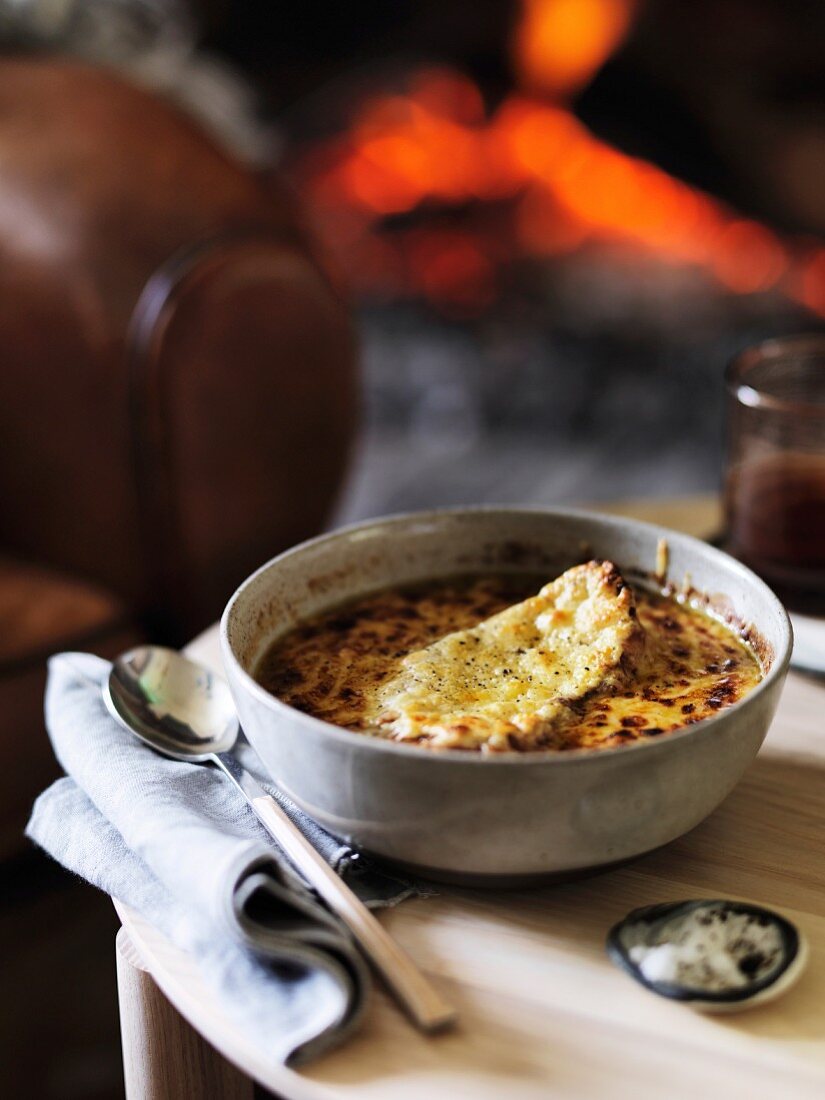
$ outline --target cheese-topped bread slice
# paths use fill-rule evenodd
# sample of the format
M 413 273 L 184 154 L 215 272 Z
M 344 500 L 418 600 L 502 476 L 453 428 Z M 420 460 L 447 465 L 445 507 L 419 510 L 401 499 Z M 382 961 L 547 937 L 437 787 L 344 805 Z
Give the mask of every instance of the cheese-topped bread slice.
M 644 648 L 644 632 L 637 619 L 633 593 L 612 563 L 594 561 L 569 569 L 536 595 L 493 616 L 471 629 L 454 632 L 403 658 L 401 671 L 377 690 L 371 723 L 382 735 L 400 741 L 425 741 L 435 747 L 499 751 L 553 747 L 555 734 L 575 716 L 575 703 L 594 693 L 616 691 L 632 672 Z

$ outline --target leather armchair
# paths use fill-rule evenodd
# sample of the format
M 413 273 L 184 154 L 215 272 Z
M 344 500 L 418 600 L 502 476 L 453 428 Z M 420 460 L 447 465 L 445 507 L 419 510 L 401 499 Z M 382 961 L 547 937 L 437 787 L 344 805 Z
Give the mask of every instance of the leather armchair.
M 108 656 L 149 631 L 154 640 L 178 644 L 216 618 L 235 585 L 257 564 L 322 527 L 341 481 L 356 419 L 355 345 L 348 312 L 314 252 L 291 197 L 275 182 L 231 161 L 186 115 L 102 70 L 49 60 L 0 61 L 0 668 L 0 743 L 10 764 L 0 782 L 0 857 L 15 848 L 31 799 L 56 770 L 41 721 L 46 656 L 57 649 L 85 647 Z

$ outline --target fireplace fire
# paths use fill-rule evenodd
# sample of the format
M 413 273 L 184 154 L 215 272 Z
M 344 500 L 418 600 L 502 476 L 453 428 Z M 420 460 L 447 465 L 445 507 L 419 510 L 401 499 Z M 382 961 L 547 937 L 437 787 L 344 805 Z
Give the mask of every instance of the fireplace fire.
M 625 154 L 597 137 L 572 113 L 571 100 L 626 36 L 638 7 L 636 0 L 523 0 L 510 48 L 516 87 L 490 107 L 478 85 L 461 71 L 441 66 L 415 66 L 392 88 L 365 95 L 353 105 L 346 131 L 303 145 L 293 157 L 292 174 L 314 213 L 322 237 L 362 299 L 422 299 L 448 316 L 473 318 L 506 294 L 524 265 L 589 249 L 689 270 L 724 292 L 737 295 L 775 294 L 825 317 L 825 249 L 814 239 L 779 233 L 644 160 Z

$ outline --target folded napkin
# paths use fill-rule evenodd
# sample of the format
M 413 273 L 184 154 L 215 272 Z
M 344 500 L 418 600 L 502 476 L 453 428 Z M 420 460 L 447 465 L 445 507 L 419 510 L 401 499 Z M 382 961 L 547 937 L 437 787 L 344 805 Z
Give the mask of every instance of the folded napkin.
M 257 820 L 240 793 L 217 769 L 172 761 L 153 752 L 111 718 L 101 699 L 101 685 L 109 674 L 110 664 L 88 654 L 70 653 L 51 658 L 46 699 L 46 723 L 55 752 L 68 777 L 57 781 L 36 801 L 26 834 L 67 868 L 133 908 L 196 959 L 204 978 L 219 994 L 224 1008 L 271 1057 L 294 1063 L 310 1059 L 349 1035 L 362 1016 L 369 985 L 367 969 L 346 928 L 321 904 Z M 385 906 L 427 891 L 380 870 L 316 825 L 272 787 L 251 747 L 239 741 L 236 752 L 242 763 L 279 801 L 317 849 L 369 906 Z

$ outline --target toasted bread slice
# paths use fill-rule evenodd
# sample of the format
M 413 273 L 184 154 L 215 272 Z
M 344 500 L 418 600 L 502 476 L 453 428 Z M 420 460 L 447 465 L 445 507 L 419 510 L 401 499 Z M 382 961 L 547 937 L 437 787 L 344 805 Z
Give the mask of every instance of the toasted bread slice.
M 592 561 L 569 569 L 536 595 L 493 616 L 471 629 L 454 632 L 404 658 L 401 672 L 383 685 L 377 694 L 374 723 L 383 735 L 399 741 L 422 741 L 437 747 L 499 751 L 553 747 L 555 733 L 575 716 L 575 703 L 594 693 L 614 691 L 626 682 L 644 650 L 644 632 L 638 621 L 632 591 L 612 563 Z

